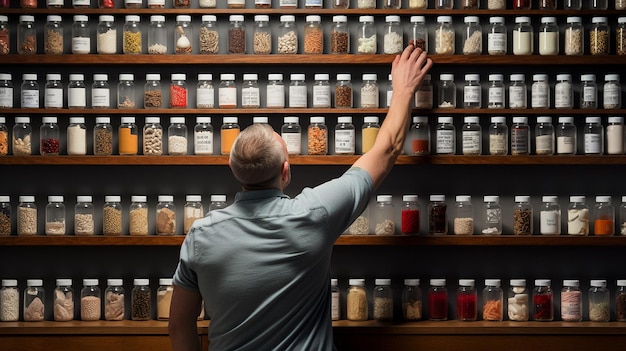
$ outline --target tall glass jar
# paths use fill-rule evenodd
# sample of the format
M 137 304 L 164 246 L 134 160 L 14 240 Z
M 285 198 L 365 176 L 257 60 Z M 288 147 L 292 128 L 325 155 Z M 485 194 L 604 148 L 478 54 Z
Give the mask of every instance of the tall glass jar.
M 595 10 L 607 10 L 608 8 L 608 0 L 592 0 L 591 2 L 590 9 Z
M 528 100 L 527 93 L 528 95 L 527 88 L 525 81 L 525 74 L 510 74 L 509 97 L 509 108 L 526 109 L 527 107 L 527 102 Z
M 377 34 L 376 27 L 374 24 L 374 16 L 360 16 L 359 19 L 360 25 L 358 29 L 357 42 L 357 54 L 377 54 Z
M 435 154 L 445 154 L 454 155 L 456 152 L 456 130 L 453 124 L 453 117 L 445 116 L 438 116 L 438 122 L 436 127 Z
M 17 116 L 15 119 L 15 123 L 12 129 L 12 150 L 14 156 L 27 156 L 32 154 L 32 143 L 33 133 L 32 128 L 30 124 L 30 117 L 21 116 Z
M 606 280 L 592 279 L 590 282 L 590 288 L 588 292 L 589 320 L 593 322 L 608 322 L 610 319 L 610 293 L 606 286 L 607 286 Z
M 2 297 L 0 303 L 0 321 L 5 322 L 17 322 L 20 318 L 19 314 L 20 310 L 20 290 L 18 287 L 18 283 L 16 279 L 2 279 L 2 287 L 0 290 L 0 296 Z
M 594 235 L 599 236 L 611 236 L 615 234 L 615 209 L 611 202 L 611 196 L 606 196 L 602 195 L 595 198 L 596 202 L 594 206 Z
M 59 127 L 57 123 L 57 117 L 49 116 L 43 116 L 42 119 L 42 124 L 40 128 L 40 154 L 45 156 L 50 155 L 54 156 L 59 155 L 60 149 L 60 131 Z
M 553 321 L 554 317 L 554 313 L 553 292 L 551 286 L 551 281 L 548 279 L 536 279 L 532 297 L 533 305 L 533 320 L 538 321 Z
M 295 24 L 295 15 L 280 15 L 280 25 L 278 29 L 277 46 L 277 53 L 282 54 L 296 54 L 298 51 L 298 33 Z
M 455 212 L 453 222 L 453 233 L 456 235 L 473 235 L 474 231 L 474 219 L 473 206 L 471 202 L 471 195 L 457 195 L 455 199 L 456 201 L 454 211 Z
M 403 319 L 406 321 L 417 321 L 422 319 L 423 306 L 421 289 L 420 288 L 420 279 L 404 279 L 404 287 L 402 291 L 402 303 Z
M 84 117 L 70 117 L 69 124 L 66 131 L 67 141 L 67 155 L 87 155 L 87 132 L 85 124 Z
M 433 105 L 433 87 L 430 74 L 425 74 L 422 83 L 418 88 L 415 93 L 415 108 L 422 109 L 432 109 Z M 388 101 L 387 106 L 391 105 L 391 94 L 389 94 L 387 100 Z M 391 81 L 391 74 L 390 79 Z
M 231 15 L 229 18 L 228 43 L 228 48 L 227 52 L 230 54 L 244 54 L 246 51 L 245 32 L 244 15 Z
M 533 41 L 534 34 L 533 33 L 533 26 L 532 28 L 530 17 L 525 16 L 515 17 L 515 25 L 513 29 L 512 35 L 513 39 L 513 55 L 532 55 L 534 46 Z M 525 0 L 529 2 L 531 0 Z
M 338 122 L 335 128 L 335 154 L 340 155 L 354 155 L 356 146 L 356 137 L 354 125 L 353 125 L 351 116 L 338 116 Z
M 608 55 L 610 52 L 610 29 L 607 21 L 607 17 L 592 17 L 592 24 L 591 28 L 589 32 L 589 45 L 591 55 Z
M 174 204 L 174 197 L 170 195 L 158 195 L 158 202 L 156 206 L 156 235 L 172 235 L 176 234 L 176 208 Z
M 296 74 L 293 73 L 289 75 L 291 81 L 288 88 L 288 108 L 306 108 L 308 105 L 308 98 L 307 94 L 308 90 L 307 85 L 305 81 L 305 74 L 296 73 Z
M 161 15 L 151 15 L 150 18 L 150 24 L 148 34 L 148 49 L 147 47 L 148 54 L 167 54 L 168 50 L 168 45 L 167 30 L 165 22 L 166 21 L 165 16 Z
M 43 286 L 43 281 L 40 279 L 27 279 L 27 286 L 24 291 L 23 302 L 23 320 L 26 322 L 36 322 L 43 321 L 45 317 L 46 300 L 45 295 L 45 290 Z
M 336 15 L 332 17 L 333 24 L 330 30 L 330 54 L 346 54 L 350 52 L 350 32 L 347 26 L 347 16 L 343 15 Z
M 135 321 L 143 321 L 151 319 L 151 308 L 152 304 L 151 299 L 151 290 L 149 286 L 149 279 L 134 278 L 133 283 L 133 288 L 131 292 L 131 319 Z
M 426 21 L 425 16 L 411 16 L 410 19 L 411 26 L 411 30 L 409 33 L 409 44 L 421 49 L 426 52 L 428 52 L 428 29 L 426 25 Z M 421 1 L 419 0 L 413 0 L 416 1 Z
M 526 10 L 531 9 L 532 5 L 532 1 L 530 0 L 513 0 L 513 9 L 518 10 Z
M 17 54 L 37 54 L 37 37 L 36 28 L 34 22 L 34 16 L 30 15 L 19 15 L 19 22 L 17 28 Z M 7 45 L 8 47 L 8 40 Z
M 626 280 L 620 279 L 616 281 L 617 289 L 615 296 L 615 308 L 616 320 L 620 322 L 626 321 Z
M 525 195 L 519 195 L 514 197 L 515 203 L 513 207 L 513 235 L 533 235 L 533 209 L 529 201 L 530 197 Z
M 229 155 L 234 142 L 240 132 L 240 127 L 238 124 L 238 117 L 232 117 L 228 116 L 223 118 L 223 124 L 220 131 L 221 145 L 221 155 Z
M 308 155 L 324 155 L 328 154 L 328 129 L 325 123 L 325 117 L 321 116 L 314 116 L 310 118 L 310 123 L 308 127 L 307 134 Z
M 123 54 L 142 54 L 142 32 L 139 15 L 127 15 L 125 18 L 125 22 L 123 26 Z
M 306 22 L 304 28 L 304 34 L 303 53 L 308 54 L 322 54 L 324 51 L 324 30 L 321 24 L 321 17 L 318 15 L 306 15 Z
M 498 235 L 502 234 L 502 214 L 499 196 L 487 195 L 489 196 L 484 196 L 483 215 L 483 224 L 481 234 L 488 235 Z
M 581 236 L 589 235 L 589 207 L 585 204 L 586 199 L 585 196 L 570 196 L 569 200 L 570 202 L 568 206 L 567 213 L 567 224 L 568 228 L 567 230 L 567 234 L 572 235 L 583 235 Z
M 563 286 L 561 290 L 561 320 L 568 322 L 580 322 L 582 319 L 582 292 L 579 287 L 579 281 L 568 279 L 563 281 Z
M 539 32 L 539 55 L 559 55 L 559 29 L 556 23 L 556 17 L 549 16 L 551 17 L 541 17 L 541 24 Z M 552 0 L 545 3 L 549 2 L 554 5 L 556 1 Z
M 335 95 L 334 104 L 336 108 L 351 108 L 353 105 L 353 92 L 351 80 L 351 74 L 337 74 L 337 81 L 335 85 Z
M 446 279 L 437 278 L 435 279 L 430 279 L 429 283 L 430 285 L 428 291 L 428 302 L 429 320 L 440 321 L 444 321 L 448 319 L 448 293 L 446 285 Z
M 492 116 L 491 119 L 491 123 L 489 127 L 489 155 L 508 155 L 508 136 L 509 132 L 506 123 L 506 118 L 502 116 Z
M 48 196 L 48 203 L 45 208 L 45 235 L 66 235 L 66 221 L 65 214 L 66 216 L 65 207 L 63 203 L 64 197 L 62 196 Z
M 38 213 L 36 204 L 34 196 L 26 195 L 28 196 L 19 196 L 19 204 L 17 208 L 17 236 L 30 236 L 37 235 L 38 231 L 37 225 L 38 221 Z
M 268 76 L 268 82 L 266 86 L 266 108 L 285 108 L 285 87 L 283 81 L 283 75 L 279 73 L 269 73 Z
M 176 21 L 174 37 L 175 49 L 175 54 L 191 54 L 193 50 L 192 40 L 189 38 L 193 38 L 193 32 L 190 15 L 176 15 Z
M 550 85 L 548 81 L 548 74 L 533 74 L 533 83 L 531 87 L 531 108 L 550 108 Z
M 435 3 L 435 8 L 438 9 L 445 9 L 449 10 L 453 8 L 454 6 L 454 0 L 436 0 Z
M 94 217 L 94 207 L 92 201 L 92 196 L 83 196 L 79 195 L 77 198 L 77 202 L 74 208 L 74 234 L 78 236 L 81 235 L 95 235 L 94 224 L 95 224 Z
M 488 108 L 504 108 L 505 104 L 505 90 L 503 82 L 503 74 L 489 74 L 488 79 L 489 79 L 488 94 Z
M 457 320 L 462 321 L 473 321 L 477 320 L 477 313 L 478 297 L 474 279 L 459 279 L 456 295 L 456 312 Z
M 213 127 L 211 123 L 211 117 L 205 117 L 198 116 L 196 119 L 196 124 L 194 127 L 194 155 L 212 155 L 214 152 L 214 132 Z
M 582 74 L 581 77 L 580 109 L 596 109 L 598 106 L 598 93 L 595 74 Z
M 361 130 L 362 138 L 362 143 L 361 141 L 362 149 L 362 154 L 368 152 L 373 146 L 378 135 L 380 129 L 379 118 L 378 116 L 366 116 Z
M 438 108 L 456 108 L 456 87 L 453 74 L 440 74 L 440 82 L 438 92 Z
M 530 129 L 528 125 L 528 118 L 524 116 L 513 117 L 513 124 L 511 128 L 511 155 L 528 155 L 530 152 L 531 143 L 530 142 Z
M 620 155 L 624 154 L 625 149 L 624 144 L 625 140 L 624 125 L 623 117 L 619 116 L 609 116 L 608 119 L 608 123 L 606 127 L 606 153 L 610 155 Z
M 96 124 L 93 130 L 93 143 L 94 155 L 99 156 L 108 156 L 112 154 L 113 148 L 113 128 L 110 123 L 110 117 L 105 117 L 97 116 L 96 119 Z
M 72 27 L 72 39 L 71 43 L 72 47 L 71 52 L 74 54 L 89 54 L 91 51 L 91 40 L 88 19 L 88 15 L 75 15 L 73 18 L 74 21 Z
M 110 86 L 108 82 L 108 74 L 93 74 L 93 82 L 91 88 L 91 104 L 92 108 L 97 109 L 106 109 L 111 107 L 110 100 Z
M 144 108 L 146 109 L 163 108 L 163 95 L 160 80 L 161 79 L 160 74 L 148 73 L 150 74 L 146 74 L 146 82 L 144 86 Z
M 69 74 L 68 93 L 68 108 L 72 109 L 75 108 L 80 108 L 84 109 L 87 105 L 87 99 L 86 86 L 84 82 L 84 74 Z
M 413 123 L 410 129 L 409 139 L 411 146 L 411 155 L 426 155 L 430 153 L 430 128 L 428 124 L 428 118 L 425 116 L 413 116 Z
M 565 0 L 563 6 L 564 9 L 567 10 L 581 10 L 582 8 L 582 0 Z
M 129 235 L 148 235 L 149 227 L 149 215 L 148 210 L 147 197 L 142 195 L 132 195 L 131 198 L 131 203 L 129 209 Z
M 552 124 L 552 117 L 548 116 L 538 116 L 537 119 L 537 123 L 535 127 L 535 153 L 538 155 L 553 155 L 555 148 L 555 135 L 554 128 Z
M 121 197 L 116 195 L 107 195 L 104 200 L 105 202 L 103 206 L 103 235 L 118 236 L 122 234 L 122 212 Z
M 464 124 L 461 129 L 462 149 L 462 154 L 467 155 L 482 155 L 482 129 L 479 123 L 479 116 L 464 116 Z
M 365 279 L 349 279 L 349 286 L 346 299 L 347 319 L 353 321 L 363 321 L 368 319 L 368 303 L 367 292 L 365 288 Z
M 389 15 L 385 17 L 386 26 L 384 26 L 383 45 L 383 54 L 397 54 L 401 53 L 404 48 L 403 38 L 404 36 L 400 20 L 400 16 L 394 15 Z M 386 0 L 389 1 L 398 1 L 396 0 Z
M 10 29 L 8 23 L 8 16 L 0 15 L 0 55 L 5 55 L 10 53 Z M 7 6 L 8 8 L 8 0 L 6 0 Z M 2 7 L 0 3 L 0 8 Z
M 201 202 L 201 195 L 186 195 L 186 202 L 183 208 L 183 219 L 184 223 L 183 228 L 184 234 L 187 234 L 193 224 L 197 219 L 201 219 L 204 215 L 203 206 Z
M 616 54 L 621 56 L 626 54 L 626 17 L 619 17 L 617 21 L 618 23 L 615 33 L 616 47 Z M 626 7 L 626 0 L 623 1 Z
M 314 82 L 312 88 L 312 108 L 330 108 L 331 106 L 332 97 L 331 90 L 329 82 L 329 74 L 325 73 L 318 73 L 314 75 Z
M 447 206 L 445 202 L 445 195 L 440 195 L 430 195 L 429 200 L 428 213 L 429 229 L 428 233 L 432 235 L 446 235 L 448 231 L 447 214 Z
M 118 129 L 118 150 L 120 155 L 138 155 L 138 129 L 135 123 L 135 117 L 130 117 L 126 116 L 121 118 L 121 123 Z
M 577 129 L 574 123 L 573 117 L 563 116 L 559 117 L 558 124 L 555 130 L 556 146 L 556 155 L 575 155 L 577 152 Z
M 115 22 L 114 16 L 110 15 L 100 15 L 96 33 L 97 49 L 97 54 L 117 54 L 117 30 L 115 26 Z
M 540 208 L 540 234 L 547 235 L 561 235 L 561 209 L 558 203 L 558 196 L 542 196 L 542 204 Z
M 362 83 L 360 91 L 360 108 L 379 108 L 379 88 L 377 82 L 377 76 L 378 75 L 374 74 L 367 73 L 362 75 Z
M 482 319 L 488 321 L 503 321 L 503 312 L 504 308 L 503 303 L 503 289 L 500 287 L 501 283 L 500 279 L 485 279 L 485 286 L 482 292 Z
M 119 321 L 124 319 L 125 311 L 125 292 L 123 286 L 123 279 L 107 279 L 107 287 L 105 291 L 104 298 L 104 314 L 105 320 L 110 321 Z
M 13 100 L 14 96 L 12 78 L 12 74 L 0 73 L 0 109 L 13 108 Z M 2 51 L 2 29 L 0 26 L 0 54 L 2 54 L 1 49 Z
M 507 29 L 506 29 L 504 17 L 498 16 L 494 16 L 489 18 L 490 26 L 489 31 L 487 37 L 487 51 L 489 55 L 503 55 L 507 54 Z
M 198 80 L 196 88 L 196 108 L 200 109 L 213 108 L 215 104 L 215 91 L 214 86 L 212 82 L 213 74 L 198 73 Z
M 564 30 L 564 53 L 567 55 L 582 55 L 584 52 L 584 29 L 581 17 L 571 16 L 572 17 L 567 17 L 566 21 L 567 23 Z
M 44 108 L 51 109 L 62 109 L 64 100 L 63 86 L 61 82 L 61 74 L 46 74 L 46 83 L 44 87 Z
M 464 18 L 463 43 L 463 54 L 468 55 L 480 55 L 482 52 L 482 29 L 479 23 L 479 16 L 467 16 Z M 467 4 L 467 2 L 477 3 L 478 0 L 465 0 Z
M 160 123 L 160 117 L 154 116 L 149 116 L 145 118 L 145 123 L 143 128 L 142 139 L 142 150 L 144 155 L 163 155 L 163 129 Z
M 172 278 L 159 278 L 159 288 L 157 289 L 156 296 L 157 316 L 157 320 L 169 320 L 170 314 L 170 309 L 174 286 L 172 284 Z
M 102 297 L 98 279 L 83 279 L 83 288 L 81 289 L 80 300 L 81 309 L 80 313 L 82 321 L 96 321 L 101 319 L 102 311 L 101 309 L 102 303 L 101 301 Z
M 507 307 L 508 317 L 510 321 L 528 321 L 529 317 L 529 292 L 526 286 L 526 279 L 510 279 L 510 286 L 507 293 Z
M 30 73 L 24 73 L 22 75 L 21 94 L 20 99 L 21 103 L 20 108 L 40 108 L 40 87 L 37 81 L 39 75 Z
M 455 53 L 455 33 L 453 25 L 451 16 L 437 16 L 437 26 L 435 32 L 435 53 L 438 54 L 451 55 Z
M 572 78 L 570 74 L 557 74 L 556 79 L 556 83 L 554 87 L 555 108 L 573 108 L 574 102 L 574 94 L 573 89 Z
M 253 44 L 253 54 L 270 54 L 272 51 L 272 30 L 269 21 L 269 15 L 255 15 L 254 17 L 255 27 L 254 25 Z
M 64 50 L 62 17 L 57 15 L 48 15 L 47 18 L 47 22 L 44 29 L 44 54 L 62 54 Z
M 605 82 L 603 88 L 603 108 L 608 109 L 618 109 L 622 107 L 621 100 L 621 89 L 620 78 L 619 74 L 605 74 Z
M 391 279 L 375 279 L 375 287 L 373 293 L 373 319 L 380 322 L 391 322 L 393 319 L 394 302 L 393 304 L 393 291 L 391 287 Z
M 237 105 L 237 89 L 235 81 L 235 74 L 223 73 L 219 75 L 221 80 L 218 89 L 218 106 L 221 108 L 235 108 Z
M 124 109 L 130 109 L 135 108 L 136 104 L 136 92 L 134 88 L 134 74 L 119 74 L 119 82 L 117 88 L 117 108 Z
M 402 199 L 403 203 L 401 210 L 401 234 L 419 234 L 420 226 L 420 207 L 418 203 L 418 196 L 410 194 L 411 195 L 403 195 Z
M 299 123 L 299 117 L 295 116 L 286 116 L 283 120 L 284 122 L 281 128 L 281 132 L 280 134 L 286 145 L 287 151 L 289 155 L 299 155 L 301 152 L 301 139 L 302 134 L 301 131 L 301 127 Z
M 480 74 L 465 74 L 465 83 L 463 89 L 463 104 L 464 108 L 481 108 L 482 104 L 482 88 L 480 82 Z

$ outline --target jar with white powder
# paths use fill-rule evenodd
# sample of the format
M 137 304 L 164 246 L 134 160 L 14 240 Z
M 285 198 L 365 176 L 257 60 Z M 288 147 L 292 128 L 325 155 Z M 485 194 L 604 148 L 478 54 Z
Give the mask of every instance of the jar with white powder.
M 558 196 L 542 196 L 542 204 L 540 208 L 540 234 L 547 235 L 561 235 L 561 209 L 558 203 Z
M 97 50 L 98 54 L 117 54 L 117 32 L 114 21 L 114 16 L 110 15 L 100 15 L 99 18 L 99 23 L 97 27 Z
M 67 155 L 87 155 L 87 142 L 86 127 L 84 117 L 70 117 L 69 124 L 67 128 Z
M 168 128 L 168 155 L 187 155 L 187 139 L 188 141 L 187 128 L 185 122 L 185 117 L 170 117 L 170 125 Z

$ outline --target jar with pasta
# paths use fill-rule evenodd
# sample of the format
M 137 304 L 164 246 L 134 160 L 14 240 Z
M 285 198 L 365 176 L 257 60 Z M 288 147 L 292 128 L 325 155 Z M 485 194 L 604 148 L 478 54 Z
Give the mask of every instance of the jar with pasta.
M 47 18 L 47 22 L 44 29 L 44 54 L 62 54 L 64 50 L 63 32 L 62 17 L 58 15 L 49 15 Z
M 199 48 L 200 54 L 217 54 L 219 51 L 219 33 L 216 24 L 216 15 L 203 15 L 202 20 L 199 31 Z
M 455 34 L 451 16 L 437 16 L 437 26 L 435 32 L 435 50 L 436 54 L 442 54 L 451 55 L 455 53 Z
M 125 18 L 125 23 L 123 27 L 123 54 L 142 54 L 142 33 L 139 15 L 127 15 Z
M 610 36 L 609 27 L 607 21 L 607 17 L 592 17 L 592 24 L 591 28 L 589 32 L 589 39 L 590 55 L 608 55 L 610 52 Z
M 365 279 L 349 279 L 349 287 L 347 293 L 346 304 L 347 302 L 347 319 L 353 321 L 364 321 L 368 319 L 368 303 L 367 292 L 365 288 Z

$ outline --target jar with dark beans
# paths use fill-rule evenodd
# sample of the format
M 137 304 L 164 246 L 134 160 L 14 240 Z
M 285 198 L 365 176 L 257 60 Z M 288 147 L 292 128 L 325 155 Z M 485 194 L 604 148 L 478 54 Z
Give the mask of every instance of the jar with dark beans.
M 246 40 L 245 29 L 243 21 L 244 20 L 243 15 L 230 15 L 230 26 L 228 32 L 228 54 L 244 54 L 246 50 Z
M 430 195 L 430 203 L 428 208 L 429 234 L 442 235 L 447 235 L 447 217 L 446 213 L 447 209 L 447 206 L 445 202 L 445 195 Z
M 479 0 L 464 0 L 463 3 L 463 8 L 466 9 L 477 9 L 480 7 L 480 3 Z
M 140 321 L 149 320 L 151 316 L 151 292 L 148 279 L 134 279 L 134 287 L 131 293 L 131 316 L 132 320 Z
M 58 155 L 60 150 L 59 128 L 57 124 L 57 117 L 42 117 L 43 124 L 40 128 L 40 151 L 41 155 Z
M 110 124 L 110 117 L 96 117 L 96 124 L 93 135 L 94 137 L 93 143 L 94 151 L 94 155 L 99 156 L 107 156 L 112 154 L 112 150 L 113 136 L 112 127 Z
M 615 308 L 616 320 L 622 322 L 626 321 L 626 280 L 621 279 L 617 281 L 617 291 L 615 297 Z

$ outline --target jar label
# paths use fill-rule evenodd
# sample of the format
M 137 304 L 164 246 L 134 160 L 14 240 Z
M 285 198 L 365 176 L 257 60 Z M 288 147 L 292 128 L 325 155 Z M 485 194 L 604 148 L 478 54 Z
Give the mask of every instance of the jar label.
M 21 99 L 21 107 L 24 108 L 39 108 L 39 91 L 37 90 L 22 90 Z
M 432 108 L 433 96 L 432 90 L 425 91 L 419 90 L 415 93 L 415 102 L 416 108 Z M 389 100 L 389 104 L 390 106 L 390 102 Z
M 549 95 L 548 88 L 547 84 L 543 83 L 534 83 L 532 87 L 531 96 L 531 106 L 534 108 L 549 108 Z
M 468 153 L 471 154 L 476 154 L 480 153 L 481 149 L 481 139 L 482 139 L 480 131 L 462 131 L 462 149 L 464 154 Z
M 236 106 L 237 100 L 237 89 L 234 87 L 226 87 L 224 88 L 219 88 L 218 94 L 219 94 L 218 100 L 219 102 L 219 106 Z
M 355 154 L 355 130 L 335 130 L 335 152 L 338 154 Z
M 213 154 L 213 132 L 209 131 L 200 131 L 194 133 L 194 151 L 196 155 L 209 155 Z
M 597 134 L 585 133 L 584 138 L 584 149 L 585 153 L 590 154 L 599 154 L 601 151 L 601 140 L 602 138 L 600 134 Z
M 594 103 L 596 102 L 597 92 L 595 87 L 593 87 L 585 86 L 584 88 L 583 86 L 582 97 L 582 101 L 585 102 Z
M 489 33 L 488 36 L 488 51 L 505 52 L 506 50 L 506 35 L 503 33 Z
M 90 6 L 90 0 L 73 0 L 72 2 L 73 6 Z
M 109 89 L 102 88 L 98 88 L 96 89 L 92 89 L 92 106 L 95 107 L 109 107 L 110 101 L 110 93 Z
M 526 106 L 526 90 L 524 87 L 520 86 L 512 86 L 510 87 L 509 88 L 509 93 L 510 99 L 509 104 L 511 108 L 525 108 Z
M 285 142 L 287 147 L 288 154 L 294 155 L 300 154 L 301 150 L 301 133 L 281 133 L 281 136 Z
M 575 138 L 566 136 L 560 136 L 556 138 L 557 144 L 556 142 L 557 149 L 557 153 L 562 154 L 573 154 L 575 151 Z
M 489 150 L 490 154 L 494 155 L 498 155 L 505 154 L 507 151 L 507 139 L 505 134 L 492 134 L 489 138 Z
M 386 106 L 384 107 L 390 107 L 393 94 L 393 92 L 392 90 L 388 90 L 386 94 Z M 416 107 L 418 107 L 418 94 L 416 91 L 415 98 L 416 102 L 415 100 Z M 432 99 L 431 100 L 432 102 Z
M 284 108 L 285 104 L 285 91 L 283 85 L 268 85 L 266 89 L 267 95 L 267 108 Z
M 86 89 L 84 88 L 71 88 L 67 90 L 69 91 L 68 98 L 68 106 L 71 107 L 86 107 Z
M 0 88 L 0 107 L 7 108 L 12 108 L 13 106 L 13 89 L 11 88 Z
M 324 108 L 330 107 L 331 102 L 331 95 L 330 86 L 315 85 L 317 86 L 313 86 L 312 93 L 313 93 L 312 98 L 313 108 Z
M 259 88 L 255 87 L 250 87 L 246 88 L 242 88 L 242 107 L 260 107 L 260 93 Z
M 561 221 L 560 210 L 556 210 L 552 211 L 540 211 L 540 234 L 560 234 L 561 228 Z
M 62 108 L 63 106 L 63 89 L 51 88 L 47 88 L 49 89 L 45 89 L 44 104 L 45 108 Z
M 62 6 L 64 5 L 64 1 L 62 0 L 48 0 L 47 3 L 48 6 Z
M 572 97 L 572 91 L 570 83 L 557 83 L 555 86 L 555 108 L 568 108 L 573 106 Z
M 489 87 L 488 92 L 488 98 L 489 104 L 499 104 L 503 105 L 504 103 L 504 87 Z
M 90 52 L 90 38 L 88 37 L 74 37 L 72 40 L 72 52 L 75 53 L 81 53 L 85 54 Z
M 511 150 L 513 154 L 519 154 L 528 153 L 529 149 L 528 130 L 526 129 L 514 129 L 511 134 Z
M 361 107 L 366 108 L 374 108 L 378 107 L 378 90 L 362 89 L 361 90 Z
M 279 3 L 279 7 L 297 7 L 297 0 L 280 0 Z
M 467 103 L 480 103 L 481 99 L 481 87 L 479 86 L 465 86 L 464 89 L 464 102 Z
M 289 107 L 296 108 L 307 108 L 307 89 L 304 85 L 302 86 L 291 86 L 289 89 Z
M 197 107 L 200 108 L 213 108 L 214 106 L 214 89 L 212 88 L 201 88 L 197 89 Z
M 604 108 L 619 108 L 619 99 L 621 92 L 618 85 L 614 84 L 605 84 L 604 89 Z
M 553 152 L 553 136 L 551 135 L 538 135 L 540 136 L 536 136 L 535 140 L 536 144 L 536 153 L 539 154 L 548 154 Z
M 454 138 L 455 138 L 454 131 L 450 130 L 437 130 L 436 137 L 436 153 L 443 154 L 451 154 L 455 153 L 454 146 L 455 142 Z

